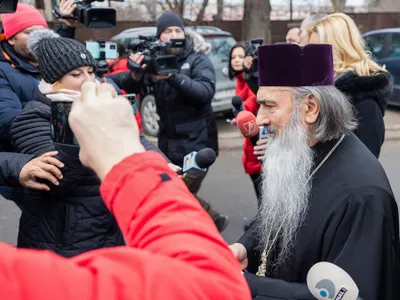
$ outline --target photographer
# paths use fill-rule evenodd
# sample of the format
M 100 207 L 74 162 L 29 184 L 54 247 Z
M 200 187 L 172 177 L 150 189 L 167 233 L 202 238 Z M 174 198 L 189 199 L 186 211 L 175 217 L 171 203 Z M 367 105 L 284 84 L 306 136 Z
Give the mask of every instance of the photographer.
M 174 164 L 182 166 L 184 156 L 193 151 L 197 151 L 210 146 L 218 155 L 218 137 L 216 123 L 211 104 L 215 91 L 215 72 L 211 62 L 207 56 L 194 50 L 191 39 L 186 38 L 185 48 L 168 48 L 166 53 L 176 55 L 179 69 L 177 73 L 161 76 L 144 73 L 145 65 L 142 65 L 145 56 L 138 52 L 130 57 L 137 65 L 141 65 L 142 69 L 132 73 L 132 79 L 128 73 L 112 75 L 111 77 L 121 88 L 130 93 L 138 93 L 148 77 L 154 87 L 157 110 L 160 117 L 159 123 L 160 127 L 158 138 L 158 145 L 162 152 L 166 154 Z M 172 39 L 185 39 L 184 25 L 180 17 L 176 13 L 166 12 L 157 21 L 157 37 L 160 42 L 168 42 Z M 205 209 L 209 212 L 221 232 L 228 225 L 228 217 L 215 212 L 206 201 L 199 199 Z M 198 179 L 197 190 L 191 191 L 196 195 L 204 177 Z

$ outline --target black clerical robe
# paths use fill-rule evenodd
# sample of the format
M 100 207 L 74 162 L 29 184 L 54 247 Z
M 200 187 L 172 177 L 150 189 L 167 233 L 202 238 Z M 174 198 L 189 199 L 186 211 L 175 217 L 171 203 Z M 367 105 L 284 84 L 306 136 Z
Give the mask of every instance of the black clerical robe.
M 267 269 L 266 277 L 260 277 L 255 274 L 260 263 L 260 251 L 258 247 L 257 232 L 258 222 L 256 221 L 239 241 L 247 248 L 249 265 L 245 275 L 255 300 L 282 299 L 314 299 L 306 285 L 307 272 L 315 263 L 323 261 L 331 262 L 348 272 L 357 285 L 364 300 L 393 300 L 400 299 L 399 287 L 400 283 L 399 261 L 400 257 L 398 208 L 386 175 L 379 162 L 354 134 L 347 135 L 330 157 L 314 175 L 306 220 L 300 230 L 290 259 L 285 265 Z M 326 143 L 319 143 L 313 147 L 315 155 L 315 167 L 319 164 L 338 141 L 336 139 Z M 274 253 L 268 259 L 273 261 Z

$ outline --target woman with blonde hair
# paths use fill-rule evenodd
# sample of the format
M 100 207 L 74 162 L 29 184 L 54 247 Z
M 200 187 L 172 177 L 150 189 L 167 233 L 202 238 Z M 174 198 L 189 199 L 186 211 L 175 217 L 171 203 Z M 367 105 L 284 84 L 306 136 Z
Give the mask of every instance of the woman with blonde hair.
M 386 71 L 385 67 L 379 65 L 371 59 L 371 54 L 366 50 L 364 41 L 354 21 L 348 16 L 342 13 L 335 13 L 327 16 L 317 21 L 308 31 L 310 43 L 319 44 L 331 44 L 333 48 L 333 56 L 335 76 L 335 86 L 346 95 L 353 105 L 357 114 L 359 125 L 355 133 L 376 157 L 379 157 L 380 150 L 385 138 L 385 129 L 383 117 L 387 106 L 388 99 L 392 93 L 393 89 L 393 81 L 391 75 Z

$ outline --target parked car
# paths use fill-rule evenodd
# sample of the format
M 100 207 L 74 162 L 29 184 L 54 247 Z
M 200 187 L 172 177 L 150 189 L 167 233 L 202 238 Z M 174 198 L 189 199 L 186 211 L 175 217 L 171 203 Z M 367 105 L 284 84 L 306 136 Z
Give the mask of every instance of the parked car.
M 386 29 L 371 31 L 364 34 L 363 37 L 365 41 L 367 49 L 372 53 L 375 60 L 381 65 L 385 65 L 387 69 L 393 77 L 394 81 L 394 91 L 393 96 L 389 101 L 389 105 L 400 106 L 400 28 L 393 28 L 391 29 Z
M 212 50 L 208 55 L 214 67 L 216 74 L 216 92 L 212 104 L 213 111 L 218 114 L 231 113 L 232 111 L 231 99 L 235 94 L 235 81 L 231 81 L 228 77 L 228 65 L 230 49 L 237 43 L 231 34 L 213 26 L 187 26 L 184 31 L 192 30 L 200 34 L 205 38 L 206 42 L 212 44 Z M 140 100 L 138 104 L 143 121 L 143 127 L 146 133 L 153 136 L 157 135 L 159 130 L 158 123 L 159 117 L 156 110 L 155 99 L 150 85 L 140 96 Z M 137 39 L 139 35 L 144 36 L 156 36 L 156 27 L 138 27 L 136 28 L 128 29 L 113 37 L 112 40 L 126 46 L 126 48 L 133 39 Z

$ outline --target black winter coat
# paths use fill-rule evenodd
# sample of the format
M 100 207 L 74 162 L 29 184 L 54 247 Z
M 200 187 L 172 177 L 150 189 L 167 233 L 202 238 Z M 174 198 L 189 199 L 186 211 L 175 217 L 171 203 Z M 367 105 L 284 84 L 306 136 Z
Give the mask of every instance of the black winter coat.
M 178 64 L 180 71 L 167 80 L 153 81 L 152 83 L 156 100 L 157 112 L 160 117 L 159 123 L 160 129 L 158 137 L 158 146 L 171 160 L 174 164 L 182 165 L 184 156 L 193 151 L 198 151 L 206 147 L 211 147 L 218 155 L 218 138 L 216 122 L 212 109 L 211 102 L 214 96 L 216 82 L 214 69 L 210 60 L 205 54 L 194 51 L 191 40 L 187 38 L 185 49 L 178 57 Z M 121 88 L 130 93 L 139 93 L 144 83 L 142 79 L 141 83 L 133 81 L 129 73 L 121 73 L 110 76 L 117 84 Z
M 79 160 L 79 147 L 52 144 L 50 130 L 50 121 L 51 115 L 50 100 L 37 91 L 36 100 L 30 101 L 15 119 L 11 126 L 11 136 L 15 145 L 20 152 L 27 154 L 40 155 L 49 151 L 58 150 L 59 154 L 57 158 L 64 163 L 65 167 L 61 169 L 63 176 L 58 187 L 51 185 L 51 192 L 38 192 L 30 190 L 26 190 L 23 209 L 20 221 L 18 240 L 18 247 L 26 248 L 47 249 L 66 257 L 71 257 L 98 248 L 124 245 L 123 237 L 115 220 L 104 204 L 100 195 L 99 188 L 100 182 L 95 173 L 81 164 Z
M 385 72 L 379 73 L 373 76 L 360 76 L 350 71 L 336 77 L 335 82 L 335 86 L 343 93 L 347 96 L 354 106 L 359 125 L 357 129 L 353 132 L 359 138 L 376 157 L 379 158 L 380 150 L 385 138 L 385 126 L 383 118 L 387 107 L 388 100 L 393 91 L 393 81 L 391 75 Z

